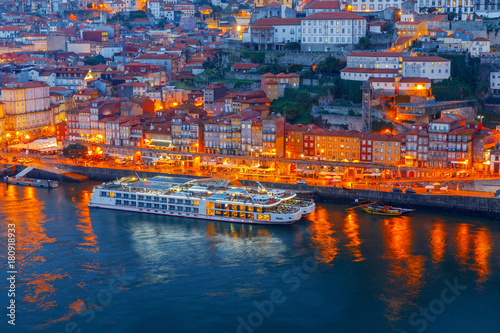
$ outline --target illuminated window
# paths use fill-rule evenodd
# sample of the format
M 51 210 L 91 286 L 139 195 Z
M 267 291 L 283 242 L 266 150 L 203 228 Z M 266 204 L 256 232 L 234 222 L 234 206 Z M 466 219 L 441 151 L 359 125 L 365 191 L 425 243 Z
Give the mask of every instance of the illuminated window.
M 212 202 L 207 202 L 206 207 L 207 208 L 214 208 L 214 203 Z

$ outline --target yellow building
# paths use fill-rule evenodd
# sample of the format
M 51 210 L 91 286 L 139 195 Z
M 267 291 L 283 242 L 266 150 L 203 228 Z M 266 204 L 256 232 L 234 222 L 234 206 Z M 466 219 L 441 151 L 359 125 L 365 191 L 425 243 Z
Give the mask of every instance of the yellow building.
M 272 101 L 280 97 L 284 96 L 285 88 L 293 88 L 298 89 L 300 86 L 300 76 L 296 74 L 286 74 L 282 73 L 276 74 L 268 73 L 261 76 L 261 90 L 265 92 L 267 98 Z
M 317 129 L 304 133 L 304 136 L 313 137 L 315 141 L 309 140 L 309 146 L 312 142 L 314 146 L 314 156 L 326 160 L 346 160 L 350 161 L 359 160 L 359 139 L 361 136 L 361 132 L 355 131 L 350 131 L 340 130 L 338 131 L 330 130 Z
M 412 36 L 418 39 L 422 36 L 428 35 L 428 26 L 427 22 L 423 21 L 400 21 L 396 23 L 396 27 L 399 37 L 407 37 Z
M 6 138 L 5 137 L 5 122 L 4 109 L 4 105 L 1 101 L 0 103 L 0 146 L 3 145 L 4 142 Z
M 389 164 L 399 164 L 401 157 L 401 135 L 396 135 L 394 136 L 388 133 L 386 134 L 381 134 L 372 138 L 373 150 L 372 158 L 374 163 Z
M 262 141 L 262 129 L 263 131 L 262 121 L 258 120 L 257 120 L 252 123 L 251 128 L 251 135 L 252 147 L 251 149 L 252 155 L 261 153 L 263 148 Z
M 31 81 L 33 82 L 6 84 L 2 90 L 2 102 L 4 103 L 5 121 L 5 131 L 11 135 L 23 136 L 27 135 L 34 136 L 40 135 L 50 127 L 53 132 L 55 122 L 53 112 L 50 106 L 49 86 L 43 82 Z

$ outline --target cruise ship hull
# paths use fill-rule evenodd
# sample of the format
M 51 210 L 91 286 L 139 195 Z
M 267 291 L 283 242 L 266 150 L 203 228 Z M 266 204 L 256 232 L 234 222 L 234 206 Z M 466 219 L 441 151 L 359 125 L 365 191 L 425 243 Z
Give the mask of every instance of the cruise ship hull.
M 308 214 L 314 211 L 314 202 L 294 199 L 296 195 L 294 192 L 279 190 L 268 191 L 262 188 L 256 189 L 228 186 L 228 181 L 217 179 L 205 179 L 197 180 L 157 176 L 149 179 L 126 178 L 94 187 L 89 203 L 89 207 L 142 213 L 220 221 L 234 223 L 260 224 L 265 225 L 290 224 L 300 219 L 304 214 Z
M 272 216 L 270 221 L 266 221 L 235 218 L 228 218 L 217 216 L 211 216 L 203 214 L 199 214 L 176 212 L 159 209 L 143 209 L 132 207 L 119 207 L 112 205 L 93 203 L 89 202 L 89 208 L 100 208 L 123 211 L 169 216 L 181 217 L 199 219 L 220 221 L 234 223 L 256 224 L 269 225 L 274 225 L 291 224 L 297 221 L 302 217 L 302 213 L 288 214 L 283 217 L 280 213 L 280 217 L 274 217 L 274 221 Z M 281 218 L 284 220 L 276 220 L 276 218 Z

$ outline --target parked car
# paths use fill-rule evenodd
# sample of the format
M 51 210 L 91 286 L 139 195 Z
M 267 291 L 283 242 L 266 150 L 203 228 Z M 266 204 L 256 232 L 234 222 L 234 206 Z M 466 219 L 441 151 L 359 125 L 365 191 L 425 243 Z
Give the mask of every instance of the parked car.
M 412 189 L 409 188 L 405 190 L 405 193 L 410 194 L 414 194 L 417 192 Z
M 306 185 L 307 183 L 307 181 L 302 179 L 301 180 L 297 180 L 296 184 L 301 184 Z
M 19 158 L 18 161 L 20 163 L 22 163 L 26 160 L 23 158 Z
M 392 190 L 392 192 L 402 193 L 402 190 L 401 189 L 397 187 L 393 187 Z
M 28 158 L 24 161 L 27 163 L 33 163 L 33 159 L 32 158 Z

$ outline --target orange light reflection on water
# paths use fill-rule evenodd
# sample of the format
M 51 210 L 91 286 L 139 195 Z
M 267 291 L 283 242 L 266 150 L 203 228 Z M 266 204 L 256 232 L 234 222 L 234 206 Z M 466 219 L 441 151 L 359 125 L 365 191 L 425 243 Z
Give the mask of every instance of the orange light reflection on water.
M 333 218 L 329 216 L 326 209 L 322 207 L 316 207 L 316 211 L 307 217 L 313 222 L 311 226 L 312 240 L 312 244 L 317 251 L 319 256 L 318 261 L 324 263 L 331 263 L 337 255 L 338 251 L 337 246 L 338 240 L 332 236 L 335 232 L 333 229 L 333 223 L 328 221 L 328 220 Z
M 470 252 L 471 235 L 470 234 L 469 225 L 465 224 L 466 223 L 462 223 L 456 226 L 457 229 L 455 239 L 457 250 L 455 255 L 458 262 L 461 266 L 466 267 L 468 266 L 468 263 Z
M 386 304 L 386 318 L 392 323 L 399 321 L 405 310 L 416 305 L 416 300 L 424 284 L 423 280 L 425 259 L 423 256 L 412 255 L 413 245 L 413 234 L 410 221 L 407 216 L 402 216 L 383 221 L 383 229 L 384 241 L 386 248 L 386 253 L 384 256 L 388 261 L 389 266 L 387 284 L 384 289 L 384 293 L 381 298 Z
M 344 222 L 344 226 L 343 230 L 345 234 L 349 241 L 350 242 L 344 245 L 349 249 L 351 253 L 354 258 L 353 261 L 362 261 L 365 259 L 362 254 L 360 249 L 361 241 L 359 237 L 359 225 L 357 219 L 357 213 L 354 211 L 350 211 L 350 213 L 345 217 Z
M 477 273 L 477 277 L 476 282 L 479 283 L 486 281 L 490 274 L 489 261 L 489 257 L 491 253 L 491 241 L 489 233 L 487 230 L 478 230 L 474 238 L 474 251 L 473 255 L 474 261 L 474 268 Z
M 433 263 L 437 263 L 442 261 L 444 256 L 446 244 L 446 238 L 447 234 L 444 228 L 444 223 L 438 219 L 434 224 L 434 228 L 430 232 L 430 246 L 432 259 Z

